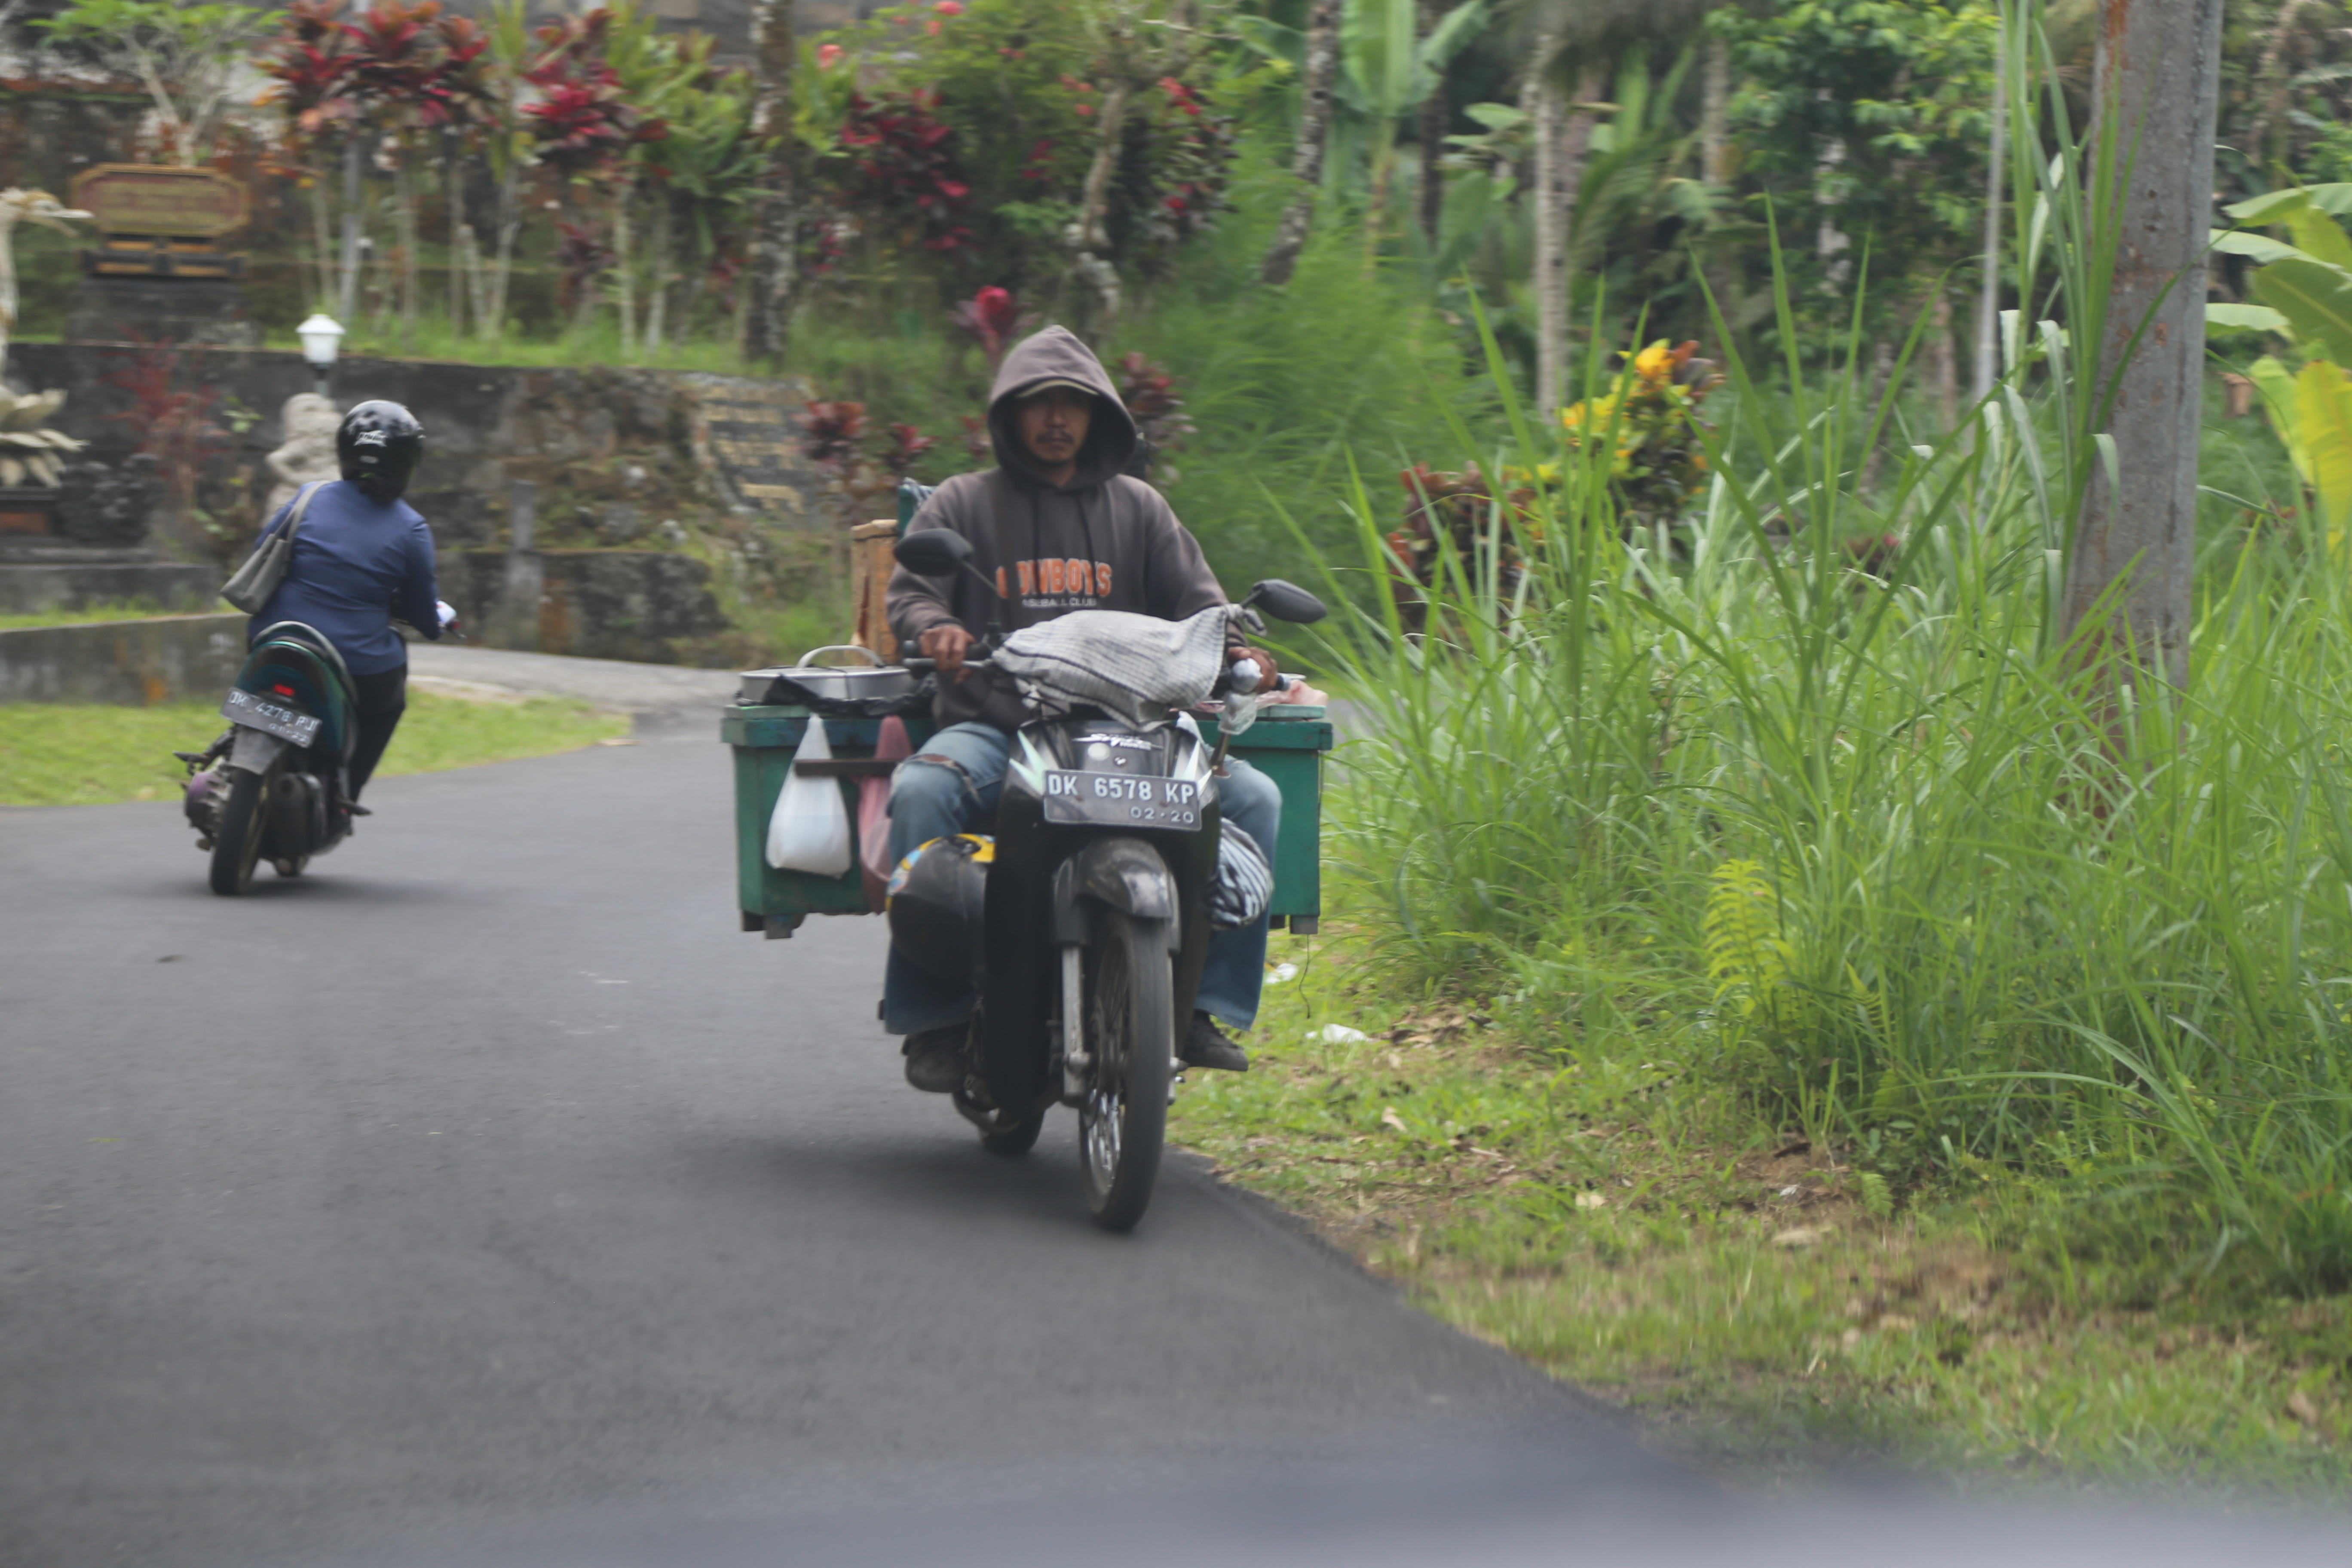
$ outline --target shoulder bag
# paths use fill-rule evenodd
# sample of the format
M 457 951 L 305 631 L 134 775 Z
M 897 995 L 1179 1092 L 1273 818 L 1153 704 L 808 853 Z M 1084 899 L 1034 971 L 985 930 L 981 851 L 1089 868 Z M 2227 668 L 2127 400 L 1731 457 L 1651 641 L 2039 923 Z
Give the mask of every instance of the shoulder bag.
M 248 614 L 258 614 L 278 590 L 287 574 L 296 536 L 312 496 L 328 481 L 315 481 L 301 489 L 284 525 L 263 539 L 245 563 L 220 590 L 220 596 L 235 607 Z

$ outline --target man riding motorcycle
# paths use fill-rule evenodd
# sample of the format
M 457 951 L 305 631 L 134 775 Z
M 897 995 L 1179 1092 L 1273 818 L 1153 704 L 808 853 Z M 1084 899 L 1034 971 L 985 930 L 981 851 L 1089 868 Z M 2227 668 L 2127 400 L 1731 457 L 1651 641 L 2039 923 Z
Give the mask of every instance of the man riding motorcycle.
M 404 711 L 407 647 L 390 624 L 397 616 L 433 640 L 457 618 L 449 605 L 437 600 L 433 539 L 424 518 L 401 498 L 421 458 L 425 439 L 421 425 L 404 406 L 383 400 L 356 405 L 342 419 L 335 437 L 341 480 L 324 482 L 311 496 L 298 530 L 285 577 L 248 626 L 249 642 L 278 622 L 298 621 L 321 633 L 341 657 L 353 682 L 357 739 L 343 786 L 356 816 L 358 795 L 382 757 Z M 264 540 L 285 523 L 294 501 L 275 512 L 260 535 Z
M 1005 357 L 992 385 L 987 418 L 998 468 L 950 479 L 922 505 L 910 528 L 951 530 L 970 541 L 980 578 L 998 584 L 993 595 L 968 573 L 929 577 L 898 566 L 887 588 L 887 611 L 895 637 L 936 662 L 942 680 L 934 712 L 940 730 L 894 774 L 888 852 L 895 862 L 931 839 L 985 827 L 992 822 L 1015 731 L 1030 715 L 1012 680 L 992 670 L 965 668 L 964 653 L 997 619 L 1008 632 L 1078 609 L 1120 610 L 1180 621 L 1227 600 L 1197 545 L 1157 489 L 1126 473 L 1139 444 L 1138 429 L 1096 356 L 1072 332 L 1052 326 L 1021 342 Z M 884 1027 L 905 1037 L 906 1078 L 919 1089 L 950 1093 L 961 1083 L 971 991 L 928 973 L 893 948 L 885 977 Z M 1258 1007 L 1269 922 L 1262 913 L 1252 924 L 1218 933 L 1211 942 L 1195 1012 L 1177 1054 L 1193 1067 L 1245 1071 L 1248 1058 L 1217 1026 L 1247 1029 Z M 1281 811 L 1278 787 L 1238 758 L 1217 785 L 1222 814 L 1273 858 Z M 1234 637 L 1225 660 L 1255 663 L 1263 690 L 1279 679 L 1274 658 Z

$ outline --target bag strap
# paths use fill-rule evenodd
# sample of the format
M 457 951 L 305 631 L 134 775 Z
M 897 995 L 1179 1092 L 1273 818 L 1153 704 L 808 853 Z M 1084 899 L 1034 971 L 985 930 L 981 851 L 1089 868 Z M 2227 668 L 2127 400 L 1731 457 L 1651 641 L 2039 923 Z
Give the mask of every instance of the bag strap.
M 290 546 L 301 524 L 311 499 L 329 481 L 318 480 L 305 485 L 299 492 L 287 521 L 280 531 Z

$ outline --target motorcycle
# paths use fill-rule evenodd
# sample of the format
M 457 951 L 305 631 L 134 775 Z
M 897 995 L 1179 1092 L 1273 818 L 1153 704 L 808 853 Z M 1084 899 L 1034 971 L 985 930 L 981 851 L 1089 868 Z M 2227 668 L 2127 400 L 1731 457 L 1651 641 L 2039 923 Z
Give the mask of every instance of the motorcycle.
M 302 623 L 288 621 L 270 626 L 255 641 L 220 710 L 231 727 L 203 752 L 174 752 L 190 771 L 183 799 L 187 820 L 198 832 L 197 848 L 210 853 L 209 886 L 217 896 L 245 893 L 261 859 L 268 858 L 280 877 L 293 878 L 350 833 L 353 813 L 344 771 L 357 742 L 355 687 L 341 656 L 323 636 Z
M 1161 1155 L 1181 1027 L 1191 1018 L 1212 935 L 1208 893 L 1223 843 L 1217 795 L 1226 742 L 1210 748 L 1186 709 L 1225 695 L 1228 737 L 1255 709 L 1255 665 L 1244 661 L 1179 699 L 1178 710 L 1139 716 L 1076 701 L 1017 731 L 991 839 L 936 840 L 911 855 L 891 881 L 895 901 L 919 857 L 947 844 L 983 879 L 977 931 L 966 937 L 978 1000 L 969 1032 L 967 1079 L 950 1098 L 994 1153 L 1025 1153 L 1055 1104 L 1076 1109 L 1086 1198 L 1095 1222 L 1114 1232 L 1132 1228 L 1147 1209 Z M 895 546 L 898 562 L 929 576 L 971 572 L 970 542 L 948 530 L 911 532 Z M 1255 625 L 1258 611 L 1297 624 L 1320 619 L 1325 606 L 1302 588 L 1275 579 L 1258 584 L 1228 615 Z M 1009 659 L 1001 623 L 964 658 L 974 669 Z M 1045 625 L 1069 628 L 1110 612 L 1077 611 Z M 933 661 L 909 658 L 908 668 L 928 670 Z

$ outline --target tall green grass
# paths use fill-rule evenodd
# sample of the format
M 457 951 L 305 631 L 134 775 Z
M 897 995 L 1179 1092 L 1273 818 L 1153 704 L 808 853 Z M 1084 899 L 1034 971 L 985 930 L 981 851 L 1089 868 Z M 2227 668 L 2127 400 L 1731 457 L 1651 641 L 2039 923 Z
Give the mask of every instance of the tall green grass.
M 2031 152 L 2042 202 L 2021 293 L 2053 320 L 2018 319 L 2007 383 L 1959 433 L 1911 451 L 1880 491 L 1859 489 L 1860 441 L 1882 439 L 1888 402 L 1863 420 L 1832 416 L 1864 397 L 1859 331 L 1844 368 L 1811 382 L 1792 356 L 1779 413 L 1735 355 L 1734 424 L 1719 434 L 1713 489 L 1683 538 L 1621 531 L 1601 454 L 1563 451 L 1552 426 L 1507 398 L 1498 448 L 1454 426 L 1459 458 L 1499 469 L 1556 460 L 1564 473 L 1517 529 L 1528 574 L 1510 595 L 1495 552 L 1449 561 L 1424 637 L 1407 637 L 1391 608 L 1360 610 L 1328 642 L 1375 723 L 1351 749 L 1333 847 L 1382 910 L 1381 936 L 1410 972 L 1506 997 L 1572 1053 L 1593 1000 L 1633 988 L 1654 999 L 1681 1061 L 1850 1141 L 1865 1167 L 1914 1178 L 2006 1165 L 2063 1206 L 2065 1244 L 2145 1270 L 2145 1283 L 2325 1293 L 2352 1287 L 2352 563 L 2321 540 L 2279 531 L 2227 538 L 2202 563 L 2189 688 L 2086 689 L 2057 619 L 2072 526 L 2105 417 L 2104 393 L 2067 343 L 2094 342 L 2115 226 L 2064 147 Z M 1382 512 L 1360 485 L 1353 493 L 1361 574 L 1388 573 Z M 1903 549 L 1865 573 L 1845 541 L 1891 531 Z M 1587 395 L 1615 374 L 1595 357 Z

